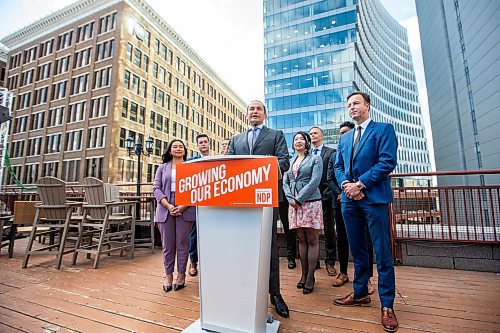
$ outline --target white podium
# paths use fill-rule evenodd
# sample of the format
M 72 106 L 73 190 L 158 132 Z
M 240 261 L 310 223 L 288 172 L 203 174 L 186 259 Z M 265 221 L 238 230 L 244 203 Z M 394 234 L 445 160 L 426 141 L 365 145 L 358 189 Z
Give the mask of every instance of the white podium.
M 200 318 L 182 332 L 189 333 L 214 332 L 229 333 L 277 333 L 280 324 L 277 320 L 267 323 L 269 291 L 269 279 L 273 213 L 273 207 L 197 206 L 197 222 L 199 265 Z

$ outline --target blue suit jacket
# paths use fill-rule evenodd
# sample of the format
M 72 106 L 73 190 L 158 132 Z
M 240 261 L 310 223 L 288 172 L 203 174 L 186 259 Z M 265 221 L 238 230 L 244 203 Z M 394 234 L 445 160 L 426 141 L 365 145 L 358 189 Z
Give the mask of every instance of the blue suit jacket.
M 336 159 L 334 166 L 335 173 L 339 186 L 346 180 L 353 182 L 360 180 L 366 186 L 365 199 L 368 204 L 384 204 L 392 202 L 392 193 L 388 176 L 393 171 L 397 164 L 397 150 L 398 144 L 394 128 L 391 124 L 375 122 L 372 120 L 368 125 L 359 143 L 352 162 L 352 173 L 355 179 L 351 179 L 351 168 L 350 161 L 353 145 L 355 131 L 351 130 L 342 136 L 339 141 Z M 350 201 L 344 193 L 342 193 L 342 202 L 346 202 Z

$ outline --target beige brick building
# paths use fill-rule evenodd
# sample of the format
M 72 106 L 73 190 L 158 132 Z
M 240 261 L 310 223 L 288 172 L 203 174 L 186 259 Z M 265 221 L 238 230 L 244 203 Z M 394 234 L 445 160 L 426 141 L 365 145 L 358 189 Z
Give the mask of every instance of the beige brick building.
M 124 141 L 130 136 L 143 141 L 150 136 L 154 139 L 153 156 L 143 158 L 142 181 L 152 181 L 156 168 L 161 162 L 161 156 L 170 140 L 178 138 L 187 143 L 190 155 L 196 154 L 195 136 L 200 133 L 207 133 L 211 139 L 212 151 L 218 152 L 221 140 L 241 131 L 246 127 L 244 102 L 159 15 L 143 0 L 84 0 L 75 3 L 4 38 L 1 42 L 10 49 L 5 84 L 15 95 L 13 114 L 10 129 L 8 153 L 15 173 L 23 184 L 33 183 L 39 177 L 49 175 L 57 176 L 69 182 L 78 182 L 87 176 L 94 176 L 113 183 L 135 181 L 137 172 L 137 156 L 129 157 Z M 12 175 L 6 173 L 5 184 L 13 183 Z

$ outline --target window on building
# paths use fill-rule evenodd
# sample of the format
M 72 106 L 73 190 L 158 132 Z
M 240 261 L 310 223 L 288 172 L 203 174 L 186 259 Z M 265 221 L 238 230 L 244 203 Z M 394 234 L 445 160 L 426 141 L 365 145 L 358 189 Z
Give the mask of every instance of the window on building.
M 62 136 L 61 132 L 57 134 L 53 134 L 49 135 L 46 136 L 44 153 L 47 154 L 59 152 L 61 151 Z
M 47 176 L 58 177 L 59 163 L 58 161 L 53 161 L 55 162 L 44 162 L 43 165 L 42 172 L 42 176 Z
M 82 121 L 85 119 L 85 115 L 87 112 L 87 102 L 85 101 L 80 101 L 69 105 L 68 109 L 67 118 L 67 123 Z
M 47 102 L 48 88 L 47 86 L 35 90 L 34 93 L 34 105 L 38 105 L 43 104 Z
M 128 100 L 125 98 L 123 98 L 122 105 L 122 111 L 121 116 L 124 118 L 128 118 Z
M 39 81 L 47 79 L 50 77 L 51 64 L 50 62 L 45 64 L 37 66 L 37 74 L 36 81 Z
M 87 40 L 93 38 L 94 26 L 94 22 L 90 22 L 90 23 L 85 24 L 77 28 L 76 41 L 76 43 L 82 42 Z
M 69 55 L 58 59 L 56 59 L 55 66 L 55 70 L 54 75 L 57 75 L 65 73 L 69 71 L 70 55 Z
M 99 89 L 105 87 L 109 87 L 111 82 L 112 71 L 112 67 L 110 66 L 111 67 L 102 68 L 95 71 L 94 72 L 94 76 L 93 89 Z
M 85 161 L 85 177 L 94 177 L 102 180 L 103 178 L 103 167 L 104 157 L 93 157 L 91 158 L 87 158 Z
M 14 126 L 12 130 L 13 131 L 12 133 L 14 134 L 26 132 L 27 128 L 28 118 L 27 114 L 26 116 L 16 117 L 14 120 Z
M 37 46 L 33 47 L 24 51 L 24 59 L 23 64 L 29 63 L 33 61 L 35 61 L 37 53 Z
M 58 36 L 57 49 L 58 50 L 66 49 L 72 45 L 73 35 L 73 31 L 68 31 L 70 32 L 67 32 Z
M 48 115 L 47 127 L 63 125 L 62 124 L 62 123 L 65 107 L 63 106 L 64 107 L 60 107 L 54 108 L 49 110 Z
M 77 159 L 73 160 L 64 160 L 61 174 L 61 178 L 67 182 L 78 182 L 80 179 L 80 159 Z
M 40 50 L 39 57 L 41 58 L 49 55 L 52 54 L 53 50 L 53 45 L 54 39 L 50 39 L 50 40 L 40 43 Z
M 24 178 L 23 176 L 22 182 L 25 184 L 34 184 L 38 178 L 39 164 L 28 164 L 30 165 L 25 165 Z
M 90 47 L 77 52 L 75 52 L 73 66 L 74 69 L 79 68 L 90 65 L 92 57 L 92 48 Z
M 137 48 L 135 48 L 133 54 L 134 54 L 133 59 L 133 64 L 140 68 L 141 66 L 142 52 Z
M 44 126 L 45 113 L 43 110 L 42 112 L 32 113 L 30 116 L 30 130 L 33 130 L 42 129 Z
M 105 95 L 107 96 L 102 96 L 94 98 L 91 101 L 91 110 L 89 119 L 90 118 L 96 118 L 103 117 L 107 116 L 109 109 L 109 95 Z
M 77 130 L 75 131 L 70 131 L 66 132 L 65 139 L 65 151 L 78 151 L 82 149 L 82 140 L 83 130 Z
M 26 155 L 29 156 L 38 156 L 41 154 L 41 150 L 42 146 L 41 147 L 42 141 L 42 137 L 35 137 L 28 139 L 28 141 Z
M 87 148 L 102 148 L 105 146 L 106 136 L 106 125 L 101 125 L 103 126 L 98 126 L 89 128 L 87 134 Z
M 116 13 L 112 13 L 102 17 L 99 20 L 99 34 L 105 33 L 109 31 L 114 30 L 116 27 Z
M 21 157 L 25 155 L 24 154 L 25 140 L 21 140 L 17 141 L 12 141 L 10 145 L 11 146 L 10 155 L 11 158 Z
M 71 95 L 74 95 L 83 93 L 87 92 L 88 88 L 89 74 L 85 74 L 72 78 Z
M 21 86 L 25 86 L 30 84 L 33 83 L 34 75 L 34 69 L 30 69 L 21 73 Z
M 110 39 L 112 40 L 105 41 L 101 43 L 97 44 L 96 51 L 96 57 L 95 61 L 99 61 L 113 57 L 114 53 L 115 43 L 114 39 Z

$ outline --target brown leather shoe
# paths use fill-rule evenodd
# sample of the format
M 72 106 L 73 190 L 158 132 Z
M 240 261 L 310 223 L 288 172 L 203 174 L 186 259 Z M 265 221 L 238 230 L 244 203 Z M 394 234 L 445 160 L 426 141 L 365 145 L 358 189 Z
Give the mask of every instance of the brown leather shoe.
M 337 277 L 334 281 L 332 285 L 334 286 L 332 287 L 340 287 L 344 285 L 345 283 L 349 282 L 349 279 L 347 275 L 342 273 L 339 273 Z
M 369 278 L 368 281 L 368 294 L 370 295 L 374 293 L 374 288 Z
M 381 310 L 381 323 L 385 331 L 390 332 L 396 332 L 398 329 L 399 325 L 393 309 L 385 307 L 384 306 Z
M 334 299 L 333 303 L 336 305 L 341 306 L 370 306 L 371 304 L 371 299 L 369 295 L 366 296 L 359 299 L 355 299 L 354 297 L 354 293 L 350 293 L 350 294 L 342 298 Z
M 337 272 L 334 266 L 328 263 L 326 263 L 326 270 L 329 276 L 336 276 L 337 274 Z
M 191 277 L 197 276 L 198 272 L 197 267 L 197 263 L 190 263 L 190 266 L 188 272 Z

